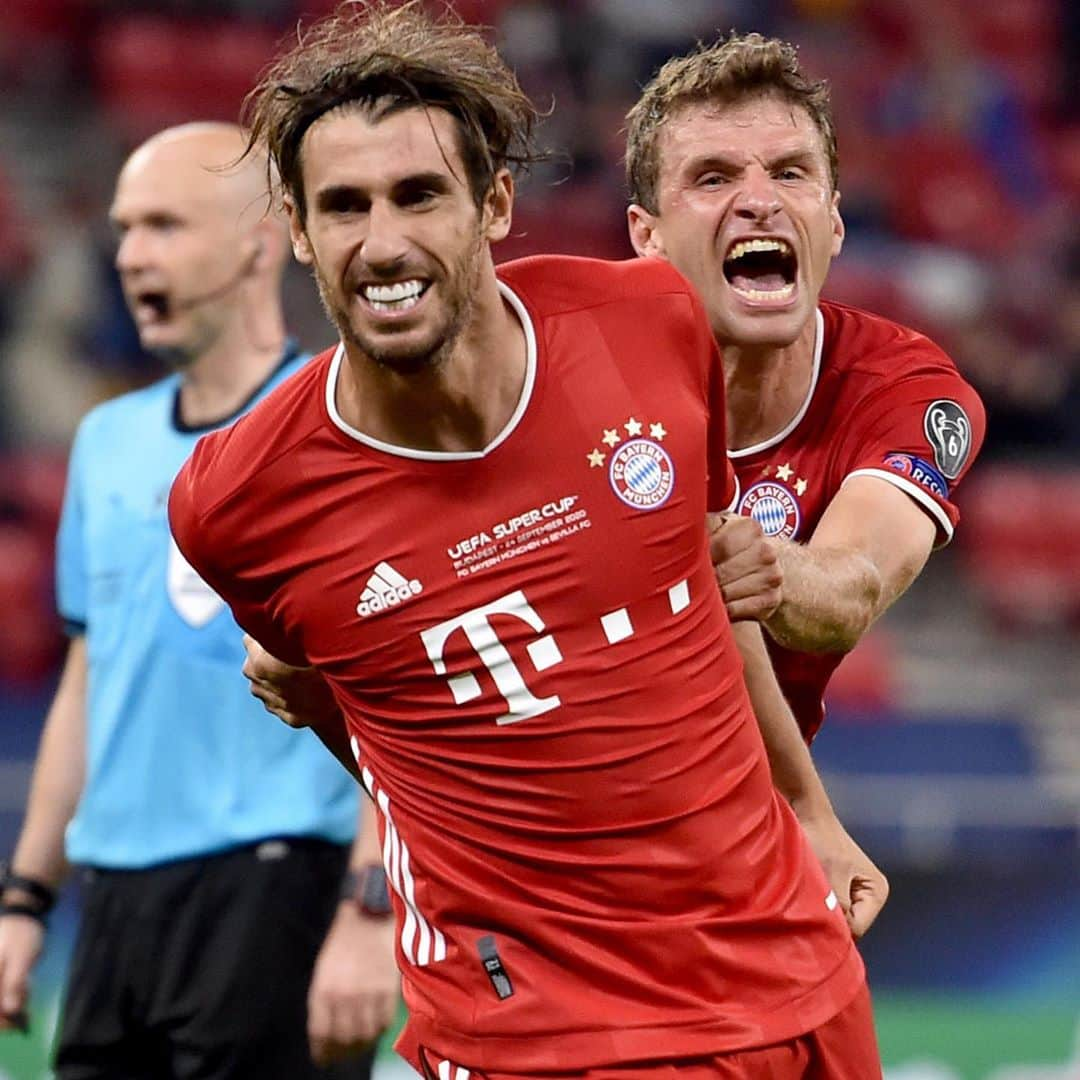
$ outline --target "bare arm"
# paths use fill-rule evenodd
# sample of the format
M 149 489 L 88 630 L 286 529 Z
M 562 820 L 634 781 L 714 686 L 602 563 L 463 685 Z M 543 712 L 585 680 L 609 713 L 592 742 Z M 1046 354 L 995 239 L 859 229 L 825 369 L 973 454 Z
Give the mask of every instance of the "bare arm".
M 58 688 L 44 725 L 33 773 L 25 821 L 15 849 L 12 866 L 15 872 L 41 881 L 55 887 L 61 884 L 69 869 L 64 854 L 64 832 L 75 811 L 83 786 L 85 766 L 85 711 L 87 664 L 85 639 L 80 636 L 71 641 Z
M 850 651 L 875 620 L 903 593 L 926 564 L 937 532 L 933 521 L 907 494 L 882 479 L 855 476 L 834 496 L 808 544 L 783 543 L 776 545 L 784 575 L 784 600 L 765 624 L 770 634 L 781 644 L 800 651 L 841 652 Z
M 733 623 L 735 639 L 743 659 L 745 682 L 767 752 L 774 785 L 779 793 L 791 804 L 835 892 L 854 935 L 859 938 L 869 929 L 887 899 L 889 886 L 885 877 L 845 831 L 836 816 L 793 715 L 777 683 L 759 626 L 752 622 Z
M 308 1032 L 313 1060 L 320 1065 L 348 1059 L 362 1053 L 395 1019 L 401 986 L 394 953 L 395 925 L 393 917 L 369 917 L 355 901 L 344 900 L 340 905 L 317 960 L 308 997 Z M 350 857 L 350 868 L 359 871 L 366 867 L 383 867 L 373 804 L 365 796 L 361 802 L 357 833 Z
M 69 871 L 64 852 L 64 832 L 76 809 L 84 781 L 85 761 L 86 639 L 78 636 L 70 644 L 58 688 L 44 725 L 33 773 L 25 820 L 12 859 L 12 872 L 56 889 Z M 0 1030 L 19 1025 L 19 1016 L 25 1009 L 29 991 L 29 975 L 40 953 L 44 932 L 42 924 L 25 915 L 0 916 Z M 4 892 L 4 902 L 18 903 L 33 899 L 15 888 Z
M 909 496 L 884 480 L 871 477 L 853 477 L 833 498 L 808 543 L 770 540 L 733 517 L 712 525 L 710 547 L 718 581 L 732 619 L 759 618 L 775 641 L 793 650 L 811 652 L 845 652 L 851 650 L 874 621 L 903 593 L 926 564 L 935 539 L 935 524 Z

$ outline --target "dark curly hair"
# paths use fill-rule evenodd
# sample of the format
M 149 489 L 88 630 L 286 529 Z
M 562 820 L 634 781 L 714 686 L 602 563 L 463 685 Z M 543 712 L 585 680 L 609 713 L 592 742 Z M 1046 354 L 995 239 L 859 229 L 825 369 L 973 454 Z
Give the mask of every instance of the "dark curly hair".
M 297 31 L 296 41 L 272 62 L 245 101 L 244 119 L 250 133 L 249 150 L 264 144 L 286 193 L 293 198 L 302 221 L 306 215 L 301 152 L 306 131 L 323 115 L 342 106 L 357 105 L 377 119 L 397 110 L 417 106 L 444 109 L 458 120 L 459 146 L 472 196 L 479 206 L 499 168 L 527 166 L 538 158 L 531 141 L 538 113 L 503 60 L 477 29 L 468 25 L 448 7 L 438 17 L 429 14 L 420 0 L 399 4 L 386 0 L 346 0 L 328 17 Z

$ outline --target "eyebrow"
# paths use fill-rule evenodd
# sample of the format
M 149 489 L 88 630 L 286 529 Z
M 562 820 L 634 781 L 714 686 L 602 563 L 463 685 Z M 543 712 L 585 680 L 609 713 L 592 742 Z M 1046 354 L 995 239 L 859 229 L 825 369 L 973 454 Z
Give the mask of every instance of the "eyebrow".
M 445 174 L 435 171 L 429 171 L 408 176 L 396 182 L 393 188 L 394 192 L 421 189 L 429 189 L 441 192 L 449 191 L 451 187 L 449 179 Z
M 818 157 L 810 148 L 804 147 L 786 152 L 771 160 L 770 164 L 772 168 L 777 168 L 790 165 L 815 166 L 820 164 Z
M 132 214 L 124 217 L 111 208 L 107 215 L 108 224 L 115 231 L 129 227 L 133 224 L 143 223 L 155 227 L 165 224 L 181 224 L 184 220 L 181 215 L 171 210 L 155 210 Z
M 321 189 L 317 193 L 315 197 L 315 204 L 322 210 L 327 210 L 344 200 L 359 197 L 364 197 L 366 193 L 359 187 L 347 184 L 334 184 Z
M 686 173 L 691 175 L 714 169 L 720 172 L 732 173 L 741 170 L 743 162 L 719 152 L 711 152 L 689 160 L 685 167 Z M 806 166 L 820 165 L 813 150 L 807 146 L 786 150 L 766 161 L 771 170 L 795 164 Z
M 736 170 L 740 167 L 734 158 L 713 152 L 688 160 L 685 166 L 685 172 L 694 174 L 713 169 L 724 172 L 731 172 Z
M 394 197 L 420 190 L 430 190 L 440 193 L 446 193 L 452 188 L 449 179 L 445 174 L 433 170 L 409 175 L 398 179 L 391 187 L 391 196 Z M 314 199 L 319 208 L 325 210 L 331 208 L 340 200 L 357 198 L 369 200 L 370 194 L 367 189 L 357 185 L 344 183 L 330 185 L 319 190 Z

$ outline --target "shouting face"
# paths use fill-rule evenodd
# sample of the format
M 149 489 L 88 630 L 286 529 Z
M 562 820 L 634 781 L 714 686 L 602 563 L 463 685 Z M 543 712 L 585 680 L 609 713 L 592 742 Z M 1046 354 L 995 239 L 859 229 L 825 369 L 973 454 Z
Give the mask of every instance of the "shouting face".
M 115 264 L 144 349 L 177 367 L 188 365 L 213 346 L 236 316 L 237 294 L 252 274 L 259 251 L 258 224 L 265 206 L 264 181 L 256 165 L 234 166 L 245 145 L 241 131 L 228 125 L 195 124 L 169 130 L 148 141 L 129 158 L 119 176 L 109 217 L 119 240 Z
M 821 135 L 808 114 L 774 96 L 761 96 L 730 104 L 700 102 L 674 114 L 660 134 L 657 214 L 636 206 L 630 209 L 631 237 L 638 254 L 664 256 L 698 289 L 719 342 L 750 347 L 782 347 L 793 343 L 812 318 L 832 258 L 839 253 L 844 232 Z

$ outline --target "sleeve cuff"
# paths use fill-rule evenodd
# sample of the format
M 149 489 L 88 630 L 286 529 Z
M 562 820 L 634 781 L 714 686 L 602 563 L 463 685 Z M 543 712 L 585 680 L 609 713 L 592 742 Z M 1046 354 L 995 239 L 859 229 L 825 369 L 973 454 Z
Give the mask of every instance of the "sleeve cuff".
M 871 476 L 881 479 L 903 491 L 921 506 L 936 523 L 938 531 L 938 540 L 934 545 L 935 550 L 945 546 L 952 540 L 954 531 L 952 523 L 944 509 L 925 489 L 901 475 L 890 471 L 871 468 L 854 470 L 845 477 L 843 483 L 857 476 Z

